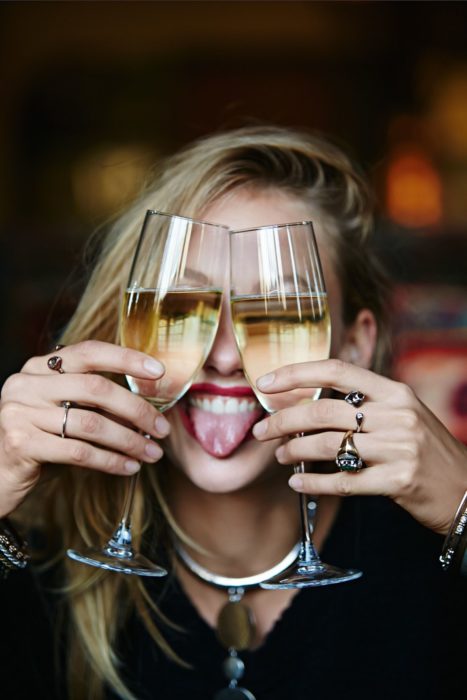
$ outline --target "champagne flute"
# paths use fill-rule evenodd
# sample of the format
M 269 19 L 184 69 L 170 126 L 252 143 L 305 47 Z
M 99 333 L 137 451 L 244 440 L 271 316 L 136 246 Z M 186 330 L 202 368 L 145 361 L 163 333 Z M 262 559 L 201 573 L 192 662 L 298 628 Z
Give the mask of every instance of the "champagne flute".
M 120 312 L 120 341 L 123 346 L 141 351 L 161 361 L 165 367 L 165 374 L 157 380 L 126 376 L 131 392 L 142 396 L 163 413 L 172 407 L 186 392 L 208 356 L 218 328 L 223 290 L 227 268 L 227 227 L 156 211 L 148 210 L 133 259 L 127 287 L 124 292 Z M 131 516 L 139 472 L 128 479 L 125 499 L 119 524 L 108 542 L 100 549 L 92 549 L 82 553 L 75 550 L 67 550 L 69 558 L 96 567 L 139 576 L 165 576 L 167 571 L 134 550 L 132 545 Z
M 262 406 L 270 414 L 287 407 L 318 399 L 321 392 L 320 388 L 301 388 L 274 394 L 264 394 L 255 386 L 258 377 L 288 364 L 326 359 L 330 353 L 331 328 L 327 297 L 313 227 L 309 220 L 290 224 L 264 226 L 245 230 L 230 231 L 231 281 L 231 306 L 234 331 L 246 377 Z M 353 569 L 345 570 L 322 563 L 312 542 L 309 510 L 317 506 L 303 494 L 299 494 L 300 504 L 301 541 L 299 556 L 294 568 L 261 585 L 266 589 L 301 588 L 326 585 L 351 580 L 361 576 L 361 572 Z M 294 467 L 295 473 L 304 473 L 306 465 L 302 462 Z

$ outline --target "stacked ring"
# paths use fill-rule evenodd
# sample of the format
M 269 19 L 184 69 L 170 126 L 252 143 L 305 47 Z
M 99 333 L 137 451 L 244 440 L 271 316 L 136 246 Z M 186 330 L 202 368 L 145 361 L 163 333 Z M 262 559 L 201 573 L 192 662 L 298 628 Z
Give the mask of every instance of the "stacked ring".
M 363 392 L 356 390 L 352 390 L 345 396 L 344 400 L 351 405 L 355 407 L 359 407 L 363 402 L 366 398 Z
M 48 368 L 61 374 L 66 373 L 62 367 L 62 357 L 58 355 L 55 355 L 48 358 L 47 363 Z M 61 404 L 64 409 L 64 414 L 60 434 L 61 438 L 66 438 L 66 430 L 69 410 L 73 404 L 69 401 L 62 401 Z M 65 346 L 61 345 L 56 345 L 54 349 L 55 351 L 59 350 Z
M 357 449 L 353 441 L 353 431 L 349 430 L 345 434 L 336 456 L 336 465 L 340 471 L 357 472 L 361 470 L 363 466 L 363 462 Z
M 66 429 L 68 417 L 69 410 L 73 404 L 69 401 L 63 401 L 61 405 L 64 409 L 64 414 L 62 422 L 61 434 L 61 438 L 65 438 L 66 436 Z
M 357 472 L 361 470 L 363 466 L 363 461 L 353 440 L 354 431 L 348 430 L 345 434 L 337 453 L 335 461 L 337 466 L 340 471 Z M 343 399 L 350 405 L 359 408 L 366 398 L 363 392 L 356 390 L 351 390 Z M 361 431 L 364 418 L 363 412 L 358 411 L 355 416 L 357 434 Z
M 357 433 L 361 432 L 362 426 L 364 420 L 364 416 L 363 412 L 358 411 L 360 412 L 357 412 L 355 417 L 357 426 L 356 431 Z

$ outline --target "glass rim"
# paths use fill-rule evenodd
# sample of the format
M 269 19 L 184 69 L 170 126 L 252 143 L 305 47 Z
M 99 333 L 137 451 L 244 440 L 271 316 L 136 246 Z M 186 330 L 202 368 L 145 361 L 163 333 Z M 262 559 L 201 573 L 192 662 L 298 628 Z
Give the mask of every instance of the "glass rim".
M 197 224 L 210 226 L 218 228 L 226 229 L 228 231 L 230 230 L 229 227 L 223 224 L 215 223 L 200 219 L 194 219 L 194 218 L 178 214 L 175 214 L 155 209 L 148 209 L 146 214 L 155 215 L 160 215 L 168 217 L 176 218 L 191 222 Z
M 275 228 L 275 229 L 289 227 L 293 226 L 310 225 L 314 232 L 314 226 L 312 220 L 303 220 L 301 221 L 288 222 L 281 224 L 269 224 L 241 229 L 230 229 L 230 234 L 247 233 L 254 231 L 262 231 L 260 230 Z

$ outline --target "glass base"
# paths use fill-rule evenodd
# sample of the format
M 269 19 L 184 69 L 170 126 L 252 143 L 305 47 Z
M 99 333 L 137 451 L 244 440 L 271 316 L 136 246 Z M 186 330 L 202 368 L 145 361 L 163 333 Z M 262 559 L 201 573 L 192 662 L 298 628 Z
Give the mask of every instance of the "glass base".
M 153 563 L 141 554 L 131 554 L 131 556 L 124 556 L 115 554 L 111 554 L 104 550 L 92 549 L 86 550 L 83 554 L 72 549 L 67 549 L 67 556 L 75 561 L 95 567 L 125 574 L 152 577 L 162 577 L 167 575 L 167 571 L 163 568 Z
M 298 589 L 336 584 L 354 580 L 362 576 L 362 572 L 355 569 L 342 569 L 319 562 L 315 564 L 301 566 L 299 564 L 295 569 L 289 570 L 271 579 L 260 584 L 261 588 L 270 590 L 285 589 Z

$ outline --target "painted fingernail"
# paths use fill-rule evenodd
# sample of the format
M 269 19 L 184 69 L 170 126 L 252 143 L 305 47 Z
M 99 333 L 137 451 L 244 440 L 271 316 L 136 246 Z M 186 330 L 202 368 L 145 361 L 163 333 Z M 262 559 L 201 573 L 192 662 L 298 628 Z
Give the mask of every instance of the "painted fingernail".
M 254 425 L 252 431 L 254 436 L 258 438 L 262 436 L 266 433 L 267 429 L 267 422 L 268 421 L 264 420 L 259 422 Z
M 275 373 L 270 373 L 265 375 L 264 375 L 257 380 L 256 384 L 257 386 L 260 390 L 266 388 L 273 383 L 273 382 L 275 378 Z
M 285 450 L 283 446 L 282 446 L 276 449 L 278 450 L 275 451 L 276 459 L 280 462 L 282 458 L 283 460 Z
M 162 364 L 155 360 L 151 358 L 152 359 L 146 359 L 143 364 L 146 371 L 154 376 L 159 376 L 164 373 L 164 368 Z
M 162 451 L 160 447 L 156 444 L 152 442 L 148 442 L 146 446 L 145 447 L 145 453 L 148 457 L 153 458 L 158 458 L 162 455 Z
M 155 428 L 157 432 L 160 437 L 165 437 L 170 431 L 171 426 L 169 422 L 162 416 L 158 416 L 155 420 Z
M 291 488 L 298 491 L 302 491 L 304 486 L 304 484 L 303 480 L 300 476 L 294 475 L 289 479 L 288 483 Z
M 140 463 L 134 460 L 127 460 L 124 465 L 126 473 L 129 474 L 134 474 L 140 470 Z

